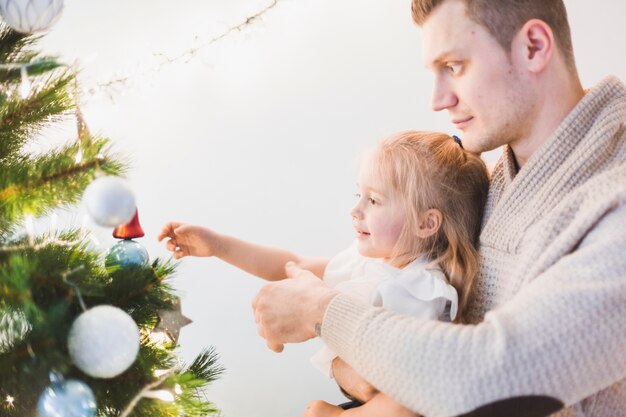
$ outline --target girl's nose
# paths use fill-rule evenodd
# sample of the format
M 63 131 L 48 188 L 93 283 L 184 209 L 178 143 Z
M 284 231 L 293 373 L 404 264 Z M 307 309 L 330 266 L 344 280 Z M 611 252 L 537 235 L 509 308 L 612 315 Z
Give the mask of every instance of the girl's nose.
M 352 218 L 360 219 L 362 217 L 362 213 L 360 209 L 358 204 L 357 204 L 350 210 L 350 214 Z

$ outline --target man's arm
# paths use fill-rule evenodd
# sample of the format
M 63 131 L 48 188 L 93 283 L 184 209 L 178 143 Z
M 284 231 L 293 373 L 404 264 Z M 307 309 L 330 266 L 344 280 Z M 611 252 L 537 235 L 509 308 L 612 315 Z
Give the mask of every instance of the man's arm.
M 626 256 L 622 255 L 626 244 L 626 206 L 605 217 L 585 239 L 574 253 L 565 256 L 520 291 L 513 299 L 487 314 L 482 324 L 468 326 L 414 319 L 375 309 L 340 295 L 331 302 L 324 318 L 321 334 L 327 344 L 372 384 L 414 410 L 430 416 L 447 416 L 463 414 L 485 405 L 509 398 L 536 395 L 552 397 L 569 406 L 626 378 L 626 301 Z
M 300 270 L 293 274 L 299 278 L 281 282 L 287 285 L 278 291 L 282 300 L 289 299 L 289 305 L 280 306 L 285 314 L 258 321 L 260 331 L 274 347 L 282 343 L 305 340 L 315 335 L 314 328 L 323 319 L 321 334 L 328 346 L 377 388 L 414 410 L 430 417 L 460 415 L 504 399 L 537 394 L 557 399 L 567 405 L 572 405 L 626 377 L 626 301 L 626 256 L 622 255 L 626 244 L 626 207 L 622 207 L 603 219 L 581 244 L 575 253 L 565 256 L 524 288 L 510 301 L 487 314 L 484 321 L 477 325 L 461 325 L 424 320 L 403 316 L 356 301 L 345 295 L 333 294 L 319 282 L 315 283 Z M 256 303 L 269 301 L 259 294 Z M 299 295 L 290 290 L 298 286 Z

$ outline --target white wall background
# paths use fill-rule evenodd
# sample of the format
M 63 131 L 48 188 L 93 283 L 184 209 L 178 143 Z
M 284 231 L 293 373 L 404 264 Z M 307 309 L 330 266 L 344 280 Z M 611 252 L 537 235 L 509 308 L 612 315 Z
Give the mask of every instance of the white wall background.
M 113 101 L 103 92 L 85 96 L 82 108 L 92 131 L 111 137 L 117 150 L 133 159 L 133 169 L 129 177 L 136 194 L 146 237 L 140 241 L 155 258 L 169 256 L 155 238 L 163 223 L 175 219 L 201 224 L 250 240 L 288 248 L 302 254 L 331 255 L 351 242 L 352 234 L 348 213 L 353 200 L 357 154 L 366 146 L 391 133 L 410 128 L 452 131 L 446 115 L 430 111 L 430 76 L 421 63 L 420 32 L 410 21 L 410 0 L 283 0 L 253 24 L 196 53 L 191 59 L 152 70 L 158 61 L 155 53 L 179 54 L 217 35 L 268 5 L 270 0 L 226 0 L 173 2 L 160 0 L 104 1 L 68 0 L 63 17 L 43 41 L 46 52 L 60 54 L 68 63 L 78 59 L 82 68 L 81 81 L 86 90 L 118 76 L 131 75 L 128 85 L 113 92 Z M 195 321 L 181 332 L 181 356 L 189 360 L 205 346 L 215 345 L 228 372 L 210 389 L 208 396 L 230 417 L 295 417 L 301 415 L 308 401 L 319 398 L 334 402 L 343 401 L 335 385 L 312 368 L 307 358 L 318 348 L 317 341 L 288 346 L 282 354 L 270 352 L 256 332 L 249 302 L 264 283 L 214 259 L 184 259 L 173 282 L 183 297 L 183 312 Z M 583 83 L 589 87 L 611 72 L 626 81 L 625 27 L 626 3 L 615 0 L 595 1 L 567 0 L 576 54 Z M 105 248 L 113 242 L 108 230 L 94 228 Z M 64 139 L 73 135 L 71 123 L 68 132 L 61 135 Z

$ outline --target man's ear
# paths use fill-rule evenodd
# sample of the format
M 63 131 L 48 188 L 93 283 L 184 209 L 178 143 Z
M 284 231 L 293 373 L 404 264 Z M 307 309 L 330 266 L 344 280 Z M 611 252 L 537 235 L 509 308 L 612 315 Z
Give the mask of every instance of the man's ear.
M 428 209 L 421 217 L 418 233 L 419 238 L 426 238 L 435 234 L 441 227 L 443 218 L 442 214 L 439 210 L 435 209 Z
M 556 46 L 553 32 L 549 25 L 540 19 L 532 19 L 524 24 L 512 41 L 512 52 L 526 67 L 530 72 L 537 73 L 545 69 L 552 59 Z

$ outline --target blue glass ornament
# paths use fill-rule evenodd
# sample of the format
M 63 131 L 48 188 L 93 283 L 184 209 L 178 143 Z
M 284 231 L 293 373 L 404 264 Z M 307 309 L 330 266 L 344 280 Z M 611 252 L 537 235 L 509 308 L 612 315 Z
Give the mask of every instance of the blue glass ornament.
M 149 256 L 147 250 L 135 241 L 128 239 L 126 239 L 119 242 L 110 248 L 105 259 L 105 265 L 107 268 L 116 267 L 122 268 L 135 267 L 143 267 L 148 265 L 149 261 Z
M 93 417 L 97 409 L 95 398 L 91 389 L 84 383 L 80 381 L 71 379 L 58 382 L 51 383 L 41 394 L 38 401 L 37 410 L 40 417 Z

